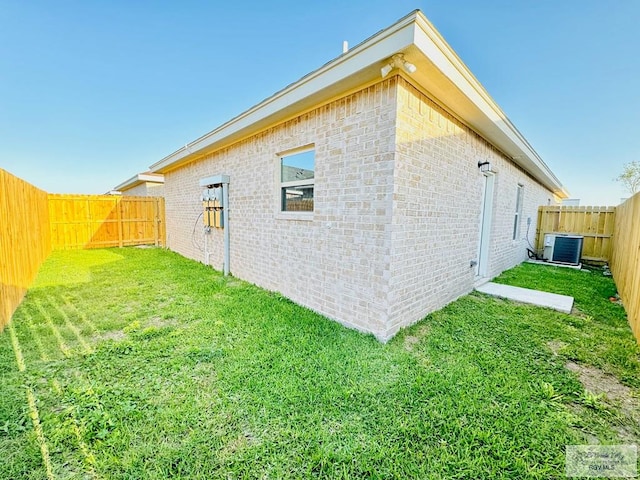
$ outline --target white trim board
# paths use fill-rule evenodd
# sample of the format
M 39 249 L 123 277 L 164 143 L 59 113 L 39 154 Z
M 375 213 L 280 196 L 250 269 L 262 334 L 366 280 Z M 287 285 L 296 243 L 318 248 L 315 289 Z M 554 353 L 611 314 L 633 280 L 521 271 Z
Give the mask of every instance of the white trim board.
M 316 70 L 312 72 L 248 110 L 150 166 L 152 172 L 165 173 L 286 120 L 373 82 L 382 82 L 380 70 L 395 53 L 402 53 L 406 60 L 418 67 L 414 73 L 405 75 L 396 69 L 388 76 L 403 75 L 505 154 L 560 198 L 567 198 L 568 194 L 557 178 L 424 15 L 417 10 Z

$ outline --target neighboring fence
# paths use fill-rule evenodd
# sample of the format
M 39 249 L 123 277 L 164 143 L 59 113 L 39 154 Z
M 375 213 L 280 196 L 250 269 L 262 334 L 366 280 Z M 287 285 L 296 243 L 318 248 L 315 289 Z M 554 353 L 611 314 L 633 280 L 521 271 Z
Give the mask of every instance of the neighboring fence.
M 640 192 L 618 207 L 587 207 L 545 206 L 539 208 L 538 225 L 536 239 L 536 247 L 542 250 L 545 233 L 563 233 L 584 235 L 583 259 L 605 261 L 609 262 L 613 277 L 627 314 L 629 323 L 637 340 L 640 344 Z
M 51 245 L 54 250 L 117 247 L 149 244 L 165 246 L 164 207 L 164 199 L 160 197 L 145 197 L 102 195 L 71 195 L 49 194 L 49 211 L 51 230 Z
M 0 331 L 9 321 L 13 313 L 20 303 L 27 289 L 31 284 L 41 264 L 49 254 L 51 250 L 47 193 L 0 169 Z
M 111 247 L 150 244 L 165 247 L 164 199 L 160 197 L 133 197 L 86 195 L 57 195 L 49 194 L 18 178 L 0 168 L 0 331 L 9 321 L 34 279 L 40 266 L 52 250 Z
M 612 238 L 614 230 L 616 213 L 616 207 L 593 207 L 543 206 L 539 208 L 536 238 L 536 248 L 542 251 L 545 233 L 563 233 L 580 235 L 584 236 L 582 258 L 586 260 L 603 261 L 610 261 L 613 242 Z
M 618 207 L 616 212 L 615 233 L 613 244 L 613 253 L 610 266 L 617 287 L 628 317 L 629 322 L 636 338 L 640 343 L 640 192 Z

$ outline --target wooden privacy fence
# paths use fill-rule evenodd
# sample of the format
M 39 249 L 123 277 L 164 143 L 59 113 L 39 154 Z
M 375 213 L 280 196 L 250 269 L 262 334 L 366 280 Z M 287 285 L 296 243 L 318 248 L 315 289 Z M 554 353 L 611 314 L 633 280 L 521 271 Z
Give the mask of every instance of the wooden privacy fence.
M 164 199 L 159 197 L 128 197 L 105 195 L 59 195 L 49 194 L 18 178 L 0 168 L 0 331 L 8 322 L 35 278 L 39 267 L 52 250 L 113 247 L 149 244 L 165 247 Z
M 556 206 L 543 206 L 539 208 L 536 238 L 536 248 L 542 251 L 544 240 L 544 235 L 548 233 L 563 233 L 580 235 L 584 236 L 582 258 L 586 260 L 605 261 L 610 261 L 613 243 L 612 239 L 615 225 L 616 207 L 594 207 L 590 206 L 580 207 Z
M 609 262 L 613 277 L 627 314 L 629 323 L 636 338 L 640 344 L 640 192 L 618 207 L 580 207 L 546 206 L 539 208 L 538 225 L 536 237 L 536 247 L 542 250 L 545 233 L 561 233 L 584 235 L 583 259 L 605 261 Z
M 636 338 L 640 344 L 640 193 L 638 193 L 616 208 L 615 233 L 613 244 L 613 253 L 610 266 L 617 287 L 628 317 L 629 322 Z
M 51 250 L 47 193 L 0 169 L 0 331 L 9 321 L 35 277 L 39 267 L 49 254 Z
M 52 250 L 117 247 L 149 244 L 165 246 L 164 207 L 164 199 L 160 197 L 138 197 L 103 195 L 70 195 L 50 194 L 48 198 L 51 230 Z

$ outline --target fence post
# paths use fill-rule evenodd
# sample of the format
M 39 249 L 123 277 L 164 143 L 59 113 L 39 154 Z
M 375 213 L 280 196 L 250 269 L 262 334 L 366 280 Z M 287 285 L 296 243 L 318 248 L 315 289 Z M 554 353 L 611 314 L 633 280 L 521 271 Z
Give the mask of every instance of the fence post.
M 159 207 L 158 202 L 160 201 L 156 197 L 153 202 L 153 214 L 154 220 L 153 224 L 154 234 L 154 243 L 157 248 L 159 245 Z
M 546 207 L 540 206 L 538 209 L 538 216 L 536 226 L 536 234 L 534 244 L 536 250 L 539 250 L 542 242 L 541 238 L 540 238 L 542 234 L 542 220 L 544 213 L 544 208 Z
M 121 207 L 121 199 L 115 196 L 116 206 L 117 217 L 118 237 L 118 244 L 121 249 L 123 246 L 123 223 Z

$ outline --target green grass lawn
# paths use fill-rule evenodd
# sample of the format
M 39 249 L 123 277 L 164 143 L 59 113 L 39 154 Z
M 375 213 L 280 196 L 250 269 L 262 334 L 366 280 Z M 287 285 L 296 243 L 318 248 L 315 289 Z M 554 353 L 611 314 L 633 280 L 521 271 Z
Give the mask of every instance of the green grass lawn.
M 573 316 L 471 293 L 433 314 L 384 345 L 369 336 L 345 328 L 281 297 L 164 250 L 129 248 L 55 253 L 48 259 L 9 327 L 0 336 L 0 478 L 65 478 L 421 478 L 564 478 L 564 445 L 590 443 L 638 443 L 638 393 L 640 389 L 640 352 L 628 328 L 622 307 L 608 300 L 616 291 L 611 279 L 598 272 L 588 273 L 543 266 L 523 265 L 504 274 L 499 281 L 575 295 L 577 311 Z M 591 373 L 615 386 L 610 396 L 584 387 L 582 377 Z

